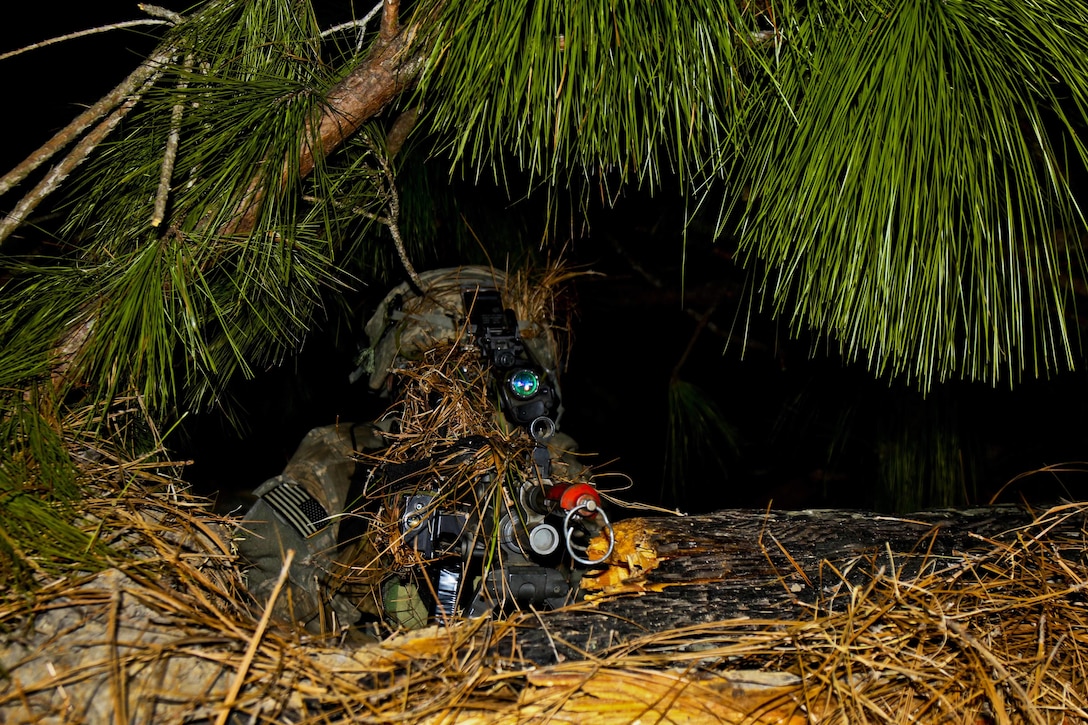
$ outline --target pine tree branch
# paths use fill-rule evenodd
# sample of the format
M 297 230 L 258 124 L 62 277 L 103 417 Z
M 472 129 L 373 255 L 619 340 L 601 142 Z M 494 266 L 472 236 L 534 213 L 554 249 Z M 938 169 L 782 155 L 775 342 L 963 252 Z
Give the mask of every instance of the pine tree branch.
M 299 153 L 297 176 L 304 177 L 312 172 L 318 160 L 335 150 L 367 120 L 377 114 L 397 95 L 412 85 L 422 69 L 426 52 L 413 46 L 419 26 L 399 27 L 399 0 L 383 0 L 380 37 L 370 55 L 329 92 L 321 117 L 308 131 Z M 95 124 L 100 124 L 0 221 L 0 244 L 25 221 L 29 214 L 62 183 L 73 170 L 84 160 L 135 105 L 143 89 L 157 78 L 176 50 L 169 47 L 142 64 L 120 84 L 0 180 L 0 195 L 8 192 Z M 254 229 L 266 192 L 262 178 L 254 176 L 237 208 L 233 220 L 218 231 L 222 234 L 244 234 Z M 166 197 L 160 185 L 152 226 L 163 221 Z M 163 168 L 164 179 L 169 172 L 169 146 Z M 286 185 L 291 175 L 285 167 L 280 183 Z
M 307 142 L 304 146 L 299 165 L 301 175 L 305 176 L 313 169 L 316 159 L 330 153 L 359 128 L 364 122 L 378 113 L 396 96 L 414 83 L 423 67 L 425 56 L 425 50 L 412 47 L 419 27 L 411 26 L 387 41 L 380 41 L 371 56 L 333 88 L 327 96 L 328 105 L 324 111 L 316 129 L 316 148 Z
M 402 112 L 395 120 L 386 137 L 386 152 L 390 159 L 395 158 L 406 142 L 419 117 L 422 110 L 422 106 L 416 106 Z
M 120 84 L 81 114 L 23 161 L 0 179 L 0 195 L 5 194 L 71 142 L 83 132 L 108 114 L 132 94 L 146 85 L 161 73 L 163 65 L 169 62 L 174 50 L 170 48 L 154 56 L 143 63 Z
M 384 222 L 390 232 L 401 263 L 417 291 L 423 291 L 422 282 L 417 272 L 409 259 L 399 227 L 400 199 L 396 184 L 395 176 L 388 157 L 376 151 L 375 154 L 386 178 L 388 186 L 388 216 Z
M 164 64 L 170 60 L 170 49 L 146 61 L 123 82 L 76 119 L 0 180 L 0 195 L 9 190 L 94 124 L 104 117 L 41 181 L 18 202 L 14 208 L 0 223 L 0 245 L 26 220 L 27 216 L 67 178 L 112 131 L 139 101 L 142 93 L 161 74 Z
M 321 32 L 321 37 L 325 38 L 343 31 L 354 28 L 359 30 L 359 41 L 356 47 L 357 52 L 361 50 L 361 46 L 363 35 L 363 31 L 373 18 L 377 16 L 383 9 L 383 2 L 378 2 L 363 18 L 353 20 L 333 26 Z
M 166 19 L 146 19 L 140 20 L 125 21 L 104 26 L 87 29 L 51 38 L 0 54 L 0 61 L 55 44 L 84 37 L 127 28 L 152 25 L 170 25 L 174 23 Z
M 399 0 L 384 0 L 382 18 L 380 29 L 380 37 L 382 41 L 387 42 L 391 41 L 398 33 L 399 17 Z
M 159 186 L 157 190 L 151 226 L 156 228 L 161 224 L 165 217 L 173 172 L 175 166 L 178 148 L 180 141 L 180 128 L 185 106 L 181 99 L 172 107 L 170 129 L 164 153 Z M 188 72 L 192 67 L 194 60 L 192 53 L 186 56 L 184 69 Z M 187 82 L 183 80 L 178 83 L 178 90 L 182 91 L 188 86 Z
M 330 90 L 326 97 L 320 118 L 306 132 L 297 164 L 297 178 L 304 178 L 312 172 L 318 160 L 330 154 L 366 122 L 381 111 L 397 96 L 415 82 L 423 68 L 427 53 L 427 49 L 418 47 L 414 44 L 420 25 L 410 25 L 389 39 L 380 38 L 366 59 Z M 220 228 L 219 233 L 224 235 L 249 233 L 255 227 L 266 192 L 261 178 L 255 175 L 238 205 L 232 221 Z M 394 23 L 398 3 L 387 0 L 382 22 L 383 29 Z M 293 175 L 287 167 L 281 174 L 280 184 L 285 187 Z
M 178 24 L 184 20 L 184 16 L 176 12 L 164 7 L 145 3 L 140 3 L 136 6 L 142 11 L 153 17 L 161 18 L 166 20 L 175 25 Z
M 122 100 L 136 89 L 146 85 L 148 79 L 161 73 L 161 66 L 168 62 L 174 51 L 169 48 L 143 63 L 118 86 L 79 116 L 0 180 L 0 195 L 5 194 L 89 127 L 114 109 Z M 176 25 L 184 19 L 180 14 L 154 5 L 138 4 L 141 10 L 156 19 L 129 21 L 89 29 L 53 38 L 12 51 L 0 55 L 1 60 L 60 42 L 130 27 L 146 25 Z

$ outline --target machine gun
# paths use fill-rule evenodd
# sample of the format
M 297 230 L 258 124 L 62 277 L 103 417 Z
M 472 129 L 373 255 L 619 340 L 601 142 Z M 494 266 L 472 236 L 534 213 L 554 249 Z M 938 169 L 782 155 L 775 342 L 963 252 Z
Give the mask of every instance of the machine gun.
M 521 485 L 516 502 L 493 504 L 498 495 L 491 481 L 478 483 L 478 494 L 488 497 L 481 508 L 489 514 L 498 508 L 499 516 L 481 515 L 481 510 L 446 505 L 441 497 L 432 493 L 414 493 L 402 495 L 399 521 L 403 544 L 414 548 L 425 565 L 433 590 L 433 616 L 448 616 L 462 611 L 476 617 L 493 610 L 525 607 L 554 608 L 567 603 L 584 568 L 600 564 L 611 554 L 612 538 L 611 524 L 602 508 L 597 490 L 588 484 L 555 484 L 543 490 L 528 482 Z M 586 550 L 591 538 L 604 529 L 610 544 L 605 556 L 590 560 Z

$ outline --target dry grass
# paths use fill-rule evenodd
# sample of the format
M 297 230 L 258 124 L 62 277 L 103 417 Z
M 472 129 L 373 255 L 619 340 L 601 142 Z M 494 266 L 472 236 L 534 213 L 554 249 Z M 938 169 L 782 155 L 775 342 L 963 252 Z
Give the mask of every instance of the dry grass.
M 585 722 L 591 713 L 594 722 L 867 722 L 1088 723 L 1088 621 L 1083 541 L 1054 537 L 1050 531 L 1059 519 L 1088 514 L 1083 504 L 1054 508 L 1004 543 L 980 542 L 980 549 L 957 563 L 904 580 L 888 570 L 861 589 L 847 585 L 800 618 L 766 622 L 735 620 L 658 632 L 584 659 L 543 666 L 517 659 L 509 643 L 527 628 L 548 626 L 548 618 L 525 612 L 503 620 L 479 620 L 395 635 L 369 644 L 316 641 L 266 619 L 243 592 L 228 545 L 229 525 L 209 515 L 200 502 L 149 481 L 131 483 L 123 494 L 87 499 L 87 519 L 122 556 L 108 572 L 43 583 L 33 597 L 8 596 L 0 608 L 6 676 L 0 689 L 0 720 L 31 723 L 51 716 L 55 722 L 182 722 L 203 719 L 213 722 Z

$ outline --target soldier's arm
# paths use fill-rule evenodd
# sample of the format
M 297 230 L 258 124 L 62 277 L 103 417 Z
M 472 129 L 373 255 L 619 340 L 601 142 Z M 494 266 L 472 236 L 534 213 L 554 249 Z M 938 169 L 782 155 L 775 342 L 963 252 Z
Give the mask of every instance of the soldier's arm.
M 267 602 L 282 569 L 288 549 L 295 551 L 286 586 L 274 604 L 274 612 L 280 619 L 301 623 L 314 632 L 326 632 L 355 622 L 360 615 L 352 603 L 327 596 L 326 586 L 337 551 L 338 531 L 353 479 L 357 473 L 356 452 L 384 446 L 380 428 L 372 424 L 342 423 L 314 429 L 306 435 L 282 473 L 266 481 L 254 493 L 258 498 L 236 531 L 236 544 L 239 554 L 250 564 L 245 574 L 247 586 L 259 601 Z

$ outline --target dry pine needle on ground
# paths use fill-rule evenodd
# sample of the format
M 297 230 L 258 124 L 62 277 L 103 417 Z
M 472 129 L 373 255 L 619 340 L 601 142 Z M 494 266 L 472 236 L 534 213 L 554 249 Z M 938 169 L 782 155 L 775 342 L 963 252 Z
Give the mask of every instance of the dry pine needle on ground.
M 245 595 L 229 545 L 231 526 L 159 478 L 143 477 L 116 494 L 88 498 L 84 508 L 87 529 L 98 530 L 116 556 L 113 566 L 96 574 L 76 574 L 45 581 L 31 594 L 9 592 L 0 604 L 0 720 L 7 722 L 451 722 L 506 723 L 536 722 L 669 723 L 721 721 L 760 723 L 843 722 L 1088 723 L 1088 600 L 1083 523 L 1088 505 L 1070 504 L 1050 509 L 1022 528 L 984 541 L 956 558 L 932 557 L 906 575 L 896 566 L 874 571 L 860 584 L 845 575 L 814 604 L 801 603 L 778 619 L 733 619 L 650 632 L 577 659 L 538 663 L 519 654 L 518 642 L 530 629 L 560 636 L 551 613 L 522 612 L 503 620 L 483 619 L 395 635 L 362 647 L 313 639 L 271 620 Z M 594 600 L 576 606 L 590 611 L 600 603 Z M 827 564 L 828 581 L 839 570 Z

